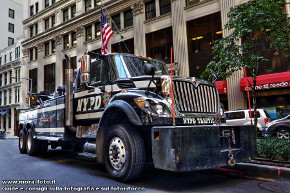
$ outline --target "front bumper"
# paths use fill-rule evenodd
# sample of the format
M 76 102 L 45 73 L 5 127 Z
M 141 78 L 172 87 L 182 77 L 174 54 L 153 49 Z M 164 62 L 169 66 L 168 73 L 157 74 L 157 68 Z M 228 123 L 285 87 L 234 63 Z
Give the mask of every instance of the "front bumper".
M 229 158 L 229 146 L 236 162 L 240 162 L 247 161 L 256 155 L 256 132 L 253 126 L 189 126 L 156 126 L 152 128 L 151 137 L 152 135 L 152 154 L 154 166 L 157 168 L 172 171 L 190 171 L 214 168 L 227 165 Z

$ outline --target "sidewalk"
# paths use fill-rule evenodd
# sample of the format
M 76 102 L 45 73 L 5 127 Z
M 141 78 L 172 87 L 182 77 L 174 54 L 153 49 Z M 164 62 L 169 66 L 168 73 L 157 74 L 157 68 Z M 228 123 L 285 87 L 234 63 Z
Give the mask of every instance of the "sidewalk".
M 290 179 L 290 168 L 274 166 L 265 165 L 249 163 L 238 163 L 240 164 L 236 164 L 236 166 L 232 167 L 226 167 L 230 169 L 238 170 L 242 171 L 249 175 L 263 177 L 261 176 L 284 178 Z

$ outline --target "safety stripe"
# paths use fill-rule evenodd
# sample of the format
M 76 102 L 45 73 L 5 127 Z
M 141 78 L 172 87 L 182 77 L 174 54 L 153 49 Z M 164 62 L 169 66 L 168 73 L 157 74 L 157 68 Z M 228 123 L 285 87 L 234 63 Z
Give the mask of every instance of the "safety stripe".
M 65 128 L 63 127 L 59 127 L 61 128 L 35 128 L 35 132 L 45 132 L 60 133 L 64 133 Z
M 104 112 L 95 112 L 93 113 L 80 114 L 76 115 L 75 116 L 77 120 L 90 119 L 97 118 L 101 118 L 101 117 L 103 113 Z
M 63 109 L 65 108 L 65 105 L 64 104 L 61 104 L 57 105 L 46 107 L 40 109 L 36 109 L 37 113 L 42 113 L 52 111 Z
M 150 80 L 146 80 L 142 81 L 134 81 L 134 83 L 137 89 L 138 88 L 147 88 L 149 84 Z M 157 86 L 152 82 L 151 81 L 150 88 L 154 88 Z

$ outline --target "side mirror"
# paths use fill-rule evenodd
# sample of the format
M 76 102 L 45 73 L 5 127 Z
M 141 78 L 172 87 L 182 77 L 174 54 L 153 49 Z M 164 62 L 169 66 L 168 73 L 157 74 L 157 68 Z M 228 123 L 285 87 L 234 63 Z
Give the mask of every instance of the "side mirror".
M 144 68 L 144 74 L 147 75 L 155 75 L 155 68 L 153 64 L 149 63 L 145 63 Z

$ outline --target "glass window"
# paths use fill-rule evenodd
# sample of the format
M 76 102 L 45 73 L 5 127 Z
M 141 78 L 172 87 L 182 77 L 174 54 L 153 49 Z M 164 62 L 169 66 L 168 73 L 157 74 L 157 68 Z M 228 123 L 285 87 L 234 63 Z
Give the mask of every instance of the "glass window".
M 45 56 L 48 56 L 49 54 L 49 42 L 46 42 L 45 45 Z
M 34 5 L 30 6 L 30 16 L 33 16 L 34 14 L 34 6 L 32 6 Z
M 52 0 L 52 4 L 54 4 L 56 1 L 57 0 Z
M 7 62 L 7 55 L 5 55 L 4 60 L 4 64 L 8 63 Z
M 63 11 L 63 22 L 70 20 L 69 19 L 69 12 L 68 8 L 64 10 Z
M 124 12 L 124 22 L 125 28 L 128 27 L 133 26 L 133 13 L 131 9 Z
M 38 23 L 36 23 L 35 26 L 35 35 L 39 34 L 38 33 Z
M 76 32 L 72 32 L 71 34 L 72 38 L 72 47 L 76 47 L 77 45 L 77 43 Z
M 14 19 L 15 17 L 15 11 L 13 9 L 9 9 L 9 17 Z
M 71 8 L 71 18 L 74 18 L 76 15 L 76 5 L 73 5 Z
M 92 40 L 92 26 L 88 26 L 85 28 L 86 36 L 86 41 L 88 41 Z
M 186 0 L 186 4 L 187 6 L 190 5 L 194 4 L 201 1 L 199 0 Z
M 12 53 L 11 51 L 9 55 L 10 57 L 10 61 L 12 61 Z
M 156 11 L 155 4 L 155 0 L 152 0 L 145 3 L 146 21 L 147 20 L 151 19 L 155 17 L 156 17 Z
M 44 68 L 44 85 L 45 91 L 52 93 L 55 91 L 55 63 L 51 63 L 53 64 L 45 65 Z
M 51 18 L 51 26 L 54 27 L 56 22 L 56 18 L 54 14 Z
M 31 26 L 29 27 L 30 31 L 29 29 L 30 33 L 30 37 L 33 37 L 34 33 L 34 26 Z
M 92 7 L 91 6 L 91 0 L 85 0 L 85 11 L 89 11 Z
M 64 35 L 63 37 L 64 49 L 68 49 L 69 47 L 69 35 Z
M 169 0 L 160 0 L 160 13 L 161 15 L 171 12 L 171 1 Z
M 112 21 L 113 19 L 112 26 L 113 31 L 118 31 L 121 27 L 120 18 L 120 14 L 118 14 L 113 16 L 112 17 Z M 114 25 L 113 23 L 114 21 Z
M 225 113 L 226 117 L 227 120 L 238 119 L 244 119 L 245 118 L 245 114 L 244 111 L 241 111 L 237 112 L 233 112 Z
M 35 5 L 35 11 L 37 14 L 39 10 L 39 6 L 38 1 Z
M 35 93 L 37 92 L 37 84 L 38 80 L 37 75 L 37 71 L 38 71 L 36 67 L 35 69 L 29 70 L 29 78 L 32 79 L 32 88 L 30 88 L 28 89 Z
M 10 46 L 14 44 L 14 38 L 8 37 L 8 46 Z
M 94 7 L 97 7 L 101 5 L 101 0 L 94 0 Z
M 14 33 L 14 24 L 10 23 L 8 25 L 8 31 Z
M 55 40 L 52 40 L 51 43 L 51 53 L 54 54 L 55 52 Z
M 260 112 L 258 111 L 256 111 L 257 118 L 260 118 Z M 254 116 L 254 111 L 251 111 L 251 114 L 253 118 Z M 248 115 L 250 118 L 250 112 L 249 110 Z
M 45 7 L 46 9 L 49 5 L 49 0 L 45 0 Z
M 2 65 L 2 57 L 0 57 L 0 65 Z M 0 80 L 1 82 L 1 77 Z M 1 87 L 1 83 L 0 85 Z
M 93 66 L 93 68 L 91 68 L 91 80 L 92 84 L 94 82 L 102 81 L 101 80 L 102 59 L 97 59 L 96 61 L 91 63 L 91 66 Z
M 35 47 L 35 60 L 39 59 L 38 58 L 38 49 L 39 48 Z
M 101 31 L 100 26 L 101 28 L 100 23 L 101 22 L 97 22 L 95 25 L 95 36 L 96 38 L 100 38 L 101 36 Z
M 49 24 L 50 22 L 48 17 L 46 20 L 45 18 L 45 30 L 48 30 L 50 25 Z

